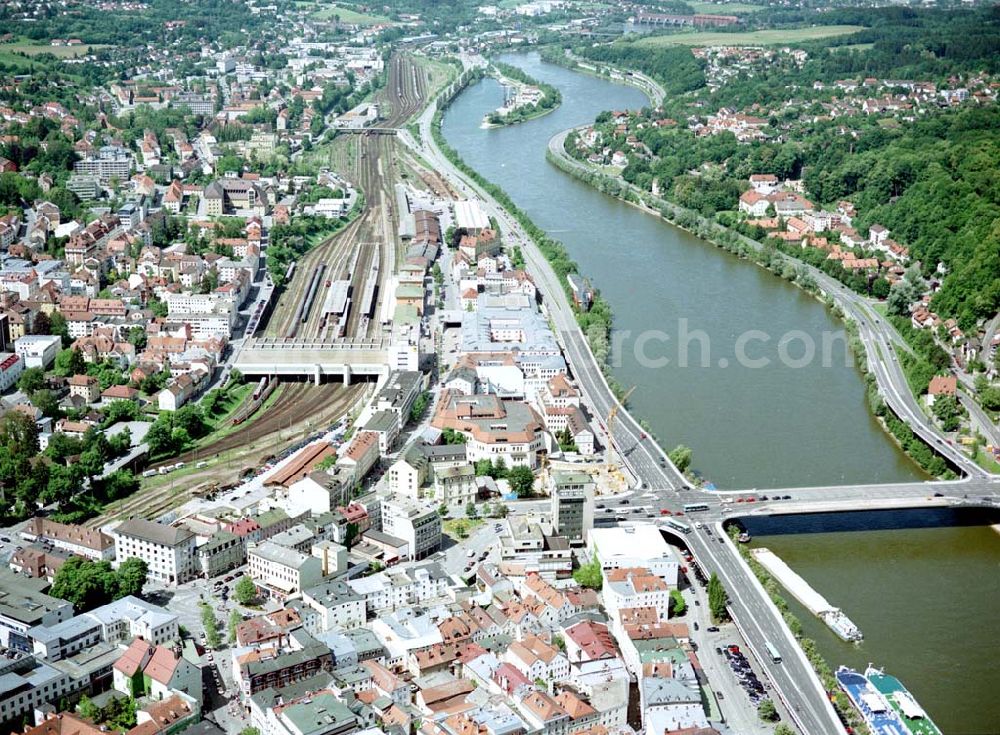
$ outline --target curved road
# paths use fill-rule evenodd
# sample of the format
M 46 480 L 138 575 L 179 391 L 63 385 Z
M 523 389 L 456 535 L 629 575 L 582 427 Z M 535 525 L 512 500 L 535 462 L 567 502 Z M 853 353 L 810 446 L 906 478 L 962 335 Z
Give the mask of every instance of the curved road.
M 813 735 L 841 735 L 843 729 L 814 671 L 791 636 L 778 611 L 728 541 L 711 546 L 692 537 L 691 548 L 707 571 L 718 573 L 730 591 L 732 613 L 743 629 L 746 640 L 754 650 L 765 651 L 765 640 L 782 641 L 788 653 L 783 663 L 777 665 L 765 658 L 761 663 L 792 718 L 803 732 Z M 449 162 L 433 140 L 431 125 L 437 107 L 435 102 L 419 117 L 420 144 L 402 130 L 399 136 L 453 182 L 460 192 L 480 198 L 488 214 L 496 218 L 505 237 L 520 244 L 528 267 L 545 297 L 545 305 L 554 323 L 569 363 L 586 398 L 595 414 L 605 416 L 618 404 L 576 322 L 563 288 L 550 265 L 521 227 L 496 201 Z M 687 487 L 685 478 L 670 462 L 664 451 L 651 440 L 627 410 L 620 410 L 611 439 L 628 467 L 645 487 L 654 489 L 661 505 L 679 508 L 682 501 L 679 491 Z
M 875 376 L 881 393 L 888 406 L 925 442 L 968 477 L 981 477 L 990 475 L 963 452 L 954 446 L 922 410 L 909 387 L 896 354 L 896 344 L 906 345 L 896 330 L 886 321 L 873 313 L 866 299 L 818 269 L 783 253 L 778 254 L 788 262 L 807 271 L 825 293 L 832 297 L 838 305 L 859 327 L 859 335 L 866 349 L 869 368 Z M 549 143 L 549 152 L 582 172 L 593 173 L 591 168 L 570 157 L 564 150 L 565 139 L 573 128 L 553 136 Z M 636 194 L 675 210 L 674 205 L 622 180 L 620 183 Z M 748 238 L 742 238 L 749 246 L 759 249 L 764 245 Z

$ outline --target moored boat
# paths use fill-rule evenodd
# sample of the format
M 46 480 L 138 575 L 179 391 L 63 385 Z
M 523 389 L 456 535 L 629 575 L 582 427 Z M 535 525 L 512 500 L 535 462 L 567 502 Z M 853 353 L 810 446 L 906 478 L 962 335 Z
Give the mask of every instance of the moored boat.
M 894 709 L 869 681 L 865 675 L 842 665 L 836 672 L 837 682 L 847 695 L 864 720 L 872 735 L 908 735 L 904 725 Z
M 940 730 L 898 678 L 883 672 L 885 671 L 869 665 L 865 672 L 865 676 L 871 684 L 885 699 L 897 714 L 911 735 L 942 735 Z

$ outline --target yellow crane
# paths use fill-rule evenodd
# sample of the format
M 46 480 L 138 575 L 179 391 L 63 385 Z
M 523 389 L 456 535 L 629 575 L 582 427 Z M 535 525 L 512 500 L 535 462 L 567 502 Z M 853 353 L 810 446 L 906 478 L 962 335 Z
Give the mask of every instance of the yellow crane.
M 608 439 L 607 456 L 606 468 L 609 475 L 618 469 L 618 463 L 612 456 L 613 448 L 613 424 L 619 412 L 636 388 L 636 386 L 631 386 L 609 412 L 606 423 L 606 431 Z

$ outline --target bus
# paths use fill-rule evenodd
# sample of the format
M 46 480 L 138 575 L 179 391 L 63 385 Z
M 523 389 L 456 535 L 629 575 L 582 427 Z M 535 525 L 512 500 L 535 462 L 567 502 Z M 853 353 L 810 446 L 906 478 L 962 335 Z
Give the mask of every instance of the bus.
M 665 524 L 675 530 L 688 535 L 691 531 L 690 525 L 671 517 L 666 519 Z
M 709 507 L 707 503 L 690 503 L 684 505 L 683 508 L 686 513 L 705 511 L 709 511 Z
M 780 654 L 775 647 L 770 641 L 765 641 L 765 646 L 770 657 L 773 663 L 777 664 L 783 662 Z

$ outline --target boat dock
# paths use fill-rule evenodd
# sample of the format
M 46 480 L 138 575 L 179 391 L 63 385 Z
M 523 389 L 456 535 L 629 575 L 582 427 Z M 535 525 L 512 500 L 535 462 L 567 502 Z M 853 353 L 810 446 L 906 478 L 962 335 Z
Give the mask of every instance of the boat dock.
M 779 557 L 770 550 L 762 547 L 751 550 L 753 557 L 771 574 L 802 604 L 811 612 L 822 620 L 841 638 L 846 641 L 860 641 L 863 637 L 861 631 L 837 608 L 832 605 Z

